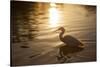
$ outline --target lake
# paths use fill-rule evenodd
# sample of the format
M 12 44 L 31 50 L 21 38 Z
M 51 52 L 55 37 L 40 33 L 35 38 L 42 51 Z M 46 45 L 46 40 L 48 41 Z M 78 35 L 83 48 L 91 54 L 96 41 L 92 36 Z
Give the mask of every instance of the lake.
M 83 56 L 81 57 L 72 57 L 74 58 L 70 61 L 73 62 L 78 62 L 95 61 L 96 59 L 96 6 L 86 5 L 69 4 L 57 3 L 53 3 L 37 2 L 33 2 L 15 1 L 11 1 L 11 44 L 12 60 L 12 65 L 31 65 L 36 64 L 34 65 L 41 64 L 51 64 L 60 63 L 55 58 L 57 54 L 59 48 L 56 48 L 63 44 L 64 46 L 64 44 L 59 38 L 60 31 L 58 31 L 58 28 L 63 27 L 65 28 L 65 32 L 64 35 L 69 35 L 74 37 L 82 42 L 85 46 L 86 47 L 83 52 L 78 55 Z M 27 47 L 21 47 L 19 46 L 29 46 Z M 31 57 L 33 58 L 29 58 L 29 56 Z M 65 63 L 67 63 L 66 61 Z

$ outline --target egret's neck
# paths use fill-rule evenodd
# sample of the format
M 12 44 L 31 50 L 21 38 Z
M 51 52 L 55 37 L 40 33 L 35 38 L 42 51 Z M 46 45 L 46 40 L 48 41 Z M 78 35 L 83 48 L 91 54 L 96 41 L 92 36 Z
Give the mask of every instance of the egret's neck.
M 65 31 L 62 31 L 59 35 L 61 41 L 63 41 L 63 35 Z

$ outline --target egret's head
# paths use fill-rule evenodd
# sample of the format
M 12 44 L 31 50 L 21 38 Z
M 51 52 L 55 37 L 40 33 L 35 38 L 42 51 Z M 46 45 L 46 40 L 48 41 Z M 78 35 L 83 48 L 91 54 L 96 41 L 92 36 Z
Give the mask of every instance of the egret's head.
M 60 27 L 60 28 L 57 29 L 60 30 L 63 32 L 65 31 L 64 27 Z
M 65 32 L 65 31 L 64 27 L 62 27 L 58 28 L 58 29 L 53 32 L 55 32 L 59 33 L 60 32 Z
M 66 30 L 62 27 L 58 28 L 58 30 L 64 31 Z

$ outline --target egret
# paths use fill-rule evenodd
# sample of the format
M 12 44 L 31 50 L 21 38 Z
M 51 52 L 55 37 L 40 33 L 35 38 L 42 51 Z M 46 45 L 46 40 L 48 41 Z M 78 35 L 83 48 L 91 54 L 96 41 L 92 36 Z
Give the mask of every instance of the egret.
M 65 35 L 64 37 L 65 29 L 63 27 L 59 27 L 61 28 L 57 29 L 61 31 L 59 35 L 60 40 L 66 45 L 59 48 L 59 52 L 60 56 L 57 56 L 58 60 L 62 58 L 66 58 L 65 57 L 66 54 L 67 58 L 69 58 L 71 57 L 67 55 L 75 53 L 82 51 L 84 48 L 85 47 L 83 43 L 74 37 L 70 35 Z M 64 59 L 64 61 L 65 61 L 65 60 Z

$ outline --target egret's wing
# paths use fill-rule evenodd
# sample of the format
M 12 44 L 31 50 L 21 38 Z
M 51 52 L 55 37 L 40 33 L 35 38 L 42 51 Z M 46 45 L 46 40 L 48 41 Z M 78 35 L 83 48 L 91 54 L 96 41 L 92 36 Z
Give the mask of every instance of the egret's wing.
M 79 40 L 72 36 L 68 35 L 64 37 L 64 42 L 69 45 L 72 46 L 84 45 L 79 41 Z

